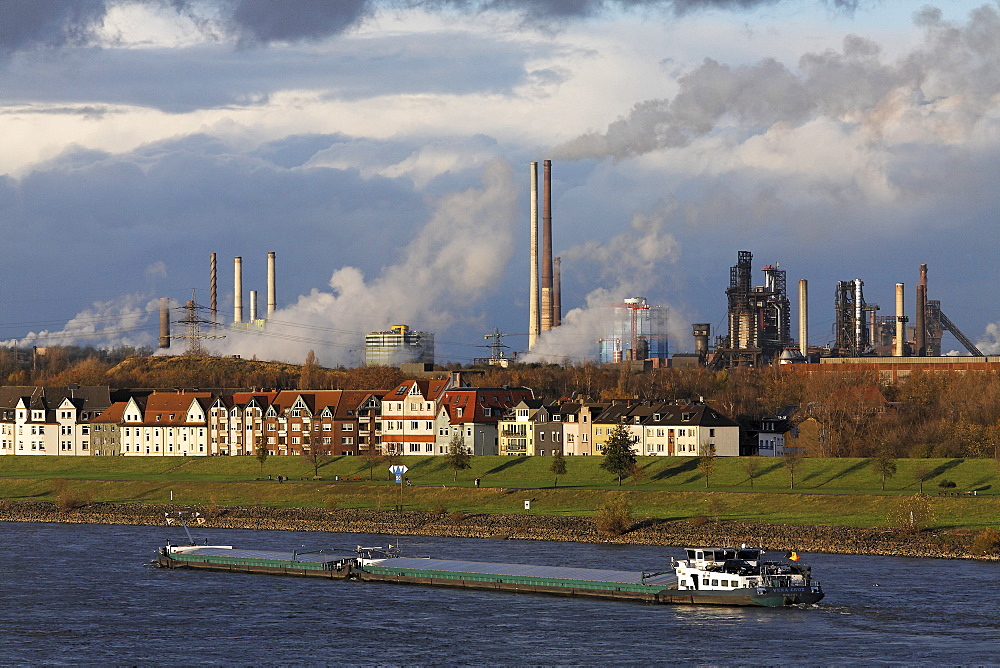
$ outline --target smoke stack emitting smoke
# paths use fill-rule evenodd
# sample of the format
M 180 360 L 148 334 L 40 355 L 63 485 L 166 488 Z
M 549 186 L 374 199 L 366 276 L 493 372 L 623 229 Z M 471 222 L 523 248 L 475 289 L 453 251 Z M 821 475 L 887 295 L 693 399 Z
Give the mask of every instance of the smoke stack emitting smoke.
M 531 198 L 530 205 L 530 230 L 531 240 L 529 302 L 529 351 L 533 348 L 539 334 L 559 326 L 561 322 L 561 288 L 559 274 L 559 258 L 553 259 L 552 240 L 551 165 L 551 160 L 543 160 L 543 205 L 541 267 L 538 258 L 538 207 L 537 162 L 530 163 Z

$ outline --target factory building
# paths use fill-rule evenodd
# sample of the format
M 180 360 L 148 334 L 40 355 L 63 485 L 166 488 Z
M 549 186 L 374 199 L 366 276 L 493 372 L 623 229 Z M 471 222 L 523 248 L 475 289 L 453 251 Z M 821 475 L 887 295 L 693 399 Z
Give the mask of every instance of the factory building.
M 599 340 L 599 358 L 601 363 L 613 363 L 625 361 L 639 361 L 649 359 L 665 359 L 668 355 L 667 320 L 667 311 L 665 307 L 649 305 L 644 297 L 626 299 L 622 302 L 611 305 L 605 337 Z
M 410 330 L 407 325 L 396 325 L 386 331 L 372 332 L 366 335 L 365 350 L 365 366 L 398 366 L 405 363 L 420 363 L 433 365 L 435 353 L 434 348 L 434 333 Z
M 777 361 L 783 350 L 792 343 L 790 332 L 790 303 L 786 293 L 786 272 L 771 265 L 763 267 L 764 279 L 763 285 L 753 286 L 752 252 L 748 251 L 739 251 L 737 264 L 730 268 L 730 287 L 726 291 L 728 302 L 728 334 L 718 347 L 712 363 L 717 367 L 736 366 L 759 366 Z

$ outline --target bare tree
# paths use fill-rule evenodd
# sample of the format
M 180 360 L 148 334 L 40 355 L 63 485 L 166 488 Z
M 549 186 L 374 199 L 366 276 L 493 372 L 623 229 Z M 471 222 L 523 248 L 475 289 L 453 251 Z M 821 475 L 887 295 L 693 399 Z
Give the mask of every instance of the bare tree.
M 758 457 L 741 457 L 739 463 L 741 467 L 747 473 L 751 488 L 753 489 L 755 479 L 759 474 L 762 467 L 762 463 Z
M 800 451 L 796 448 L 786 448 L 782 459 L 782 463 L 789 473 L 790 479 L 790 489 L 794 489 L 795 476 L 803 462 L 803 457 Z
M 709 486 L 709 477 L 716 470 L 717 462 L 716 451 L 714 445 L 709 445 L 699 457 L 697 466 L 700 472 L 704 475 L 706 488 Z

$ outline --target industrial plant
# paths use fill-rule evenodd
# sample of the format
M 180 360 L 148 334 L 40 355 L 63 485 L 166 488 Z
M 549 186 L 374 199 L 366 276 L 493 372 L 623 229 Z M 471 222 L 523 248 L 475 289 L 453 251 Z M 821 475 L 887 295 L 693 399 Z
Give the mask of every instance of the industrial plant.
M 792 301 L 789 297 L 786 272 L 777 262 L 755 267 L 751 251 L 741 250 L 729 272 L 729 285 L 724 289 L 727 307 L 725 333 L 716 335 L 713 344 L 711 323 L 693 323 L 694 353 L 669 353 L 667 307 L 650 304 L 644 297 L 623 295 L 621 301 L 606 305 L 608 314 L 593 355 L 603 364 L 631 363 L 634 368 L 699 365 L 714 369 L 767 366 L 913 358 L 941 358 L 943 333 L 950 332 L 972 357 L 983 358 L 983 354 L 945 313 L 940 300 L 929 298 L 927 265 L 921 263 L 912 318 L 905 311 L 905 283 L 896 283 L 893 314 L 880 314 L 880 305 L 866 300 L 862 278 L 837 281 L 832 295 L 833 328 L 823 345 L 809 345 L 809 287 L 805 278 L 798 281 L 797 332 L 793 333 Z M 265 332 L 277 308 L 275 252 L 267 253 L 266 309 L 260 314 L 257 289 L 244 294 L 242 256 L 233 258 L 233 317 L 228 324 L 218 314 L 216 252 L 210 255 L 210 306 L 201 306 L 193 299 L 185 301 L 180 319 L 171 320 L 170 299 L 160 299 L 159 348 L 171 348 L 171 322 L 184 326 L 173 338 L 187 339 L 188 350 L 198 349 L 202 340 L 224 337 L 226 329 Z M 530 242 L 527 347 L 530 353 L 542 335 L 562 325 L 561 262 L 553 253 L 552 162 L 544 159 L 540 189 L 538 162 L 530 162 Z M 364 339 L 364 365 L 434 364 L 434 334 L 398 325 L 387 330 L 356 334 Z M 475 357 L 475 365 L 506 367 L 520 358 L 500 340 L 509 334 L 496 329 L 483 337 L 490 341 L 490 357 Z M 940 362 L 957 359 L 951 355 Z

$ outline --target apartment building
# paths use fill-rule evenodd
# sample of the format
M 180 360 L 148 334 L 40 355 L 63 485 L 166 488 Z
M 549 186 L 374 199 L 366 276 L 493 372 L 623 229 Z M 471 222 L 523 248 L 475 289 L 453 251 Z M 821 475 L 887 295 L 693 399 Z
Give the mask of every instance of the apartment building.
M 533 397 L 532 391 L 527 388 L 489 388 L 477 387 L 452 389 L 445 392 L 440 403 L 435 423 L 436 437 L 434 454 L 448 454 L 453 435 L 461 435 L 466 452 L 478 456 L 499 454 L 499 423 L 505 414 L 521 401 Z
M 109 388 L 105 386 L 72 386 L 57 388 L 11 386 L 0 388 L 0 455 L 90 456 L 91 452 L 91 420 L 111 405 Z
M 446 391 L 462 386 L 459 374 L 453 373 L 445 380 L 409 380 L 402 383 L 382 397 L 382 448 L 388 453 L 407 455 L 432 455 L 435 451 L 437 417 L 439 405 Z

